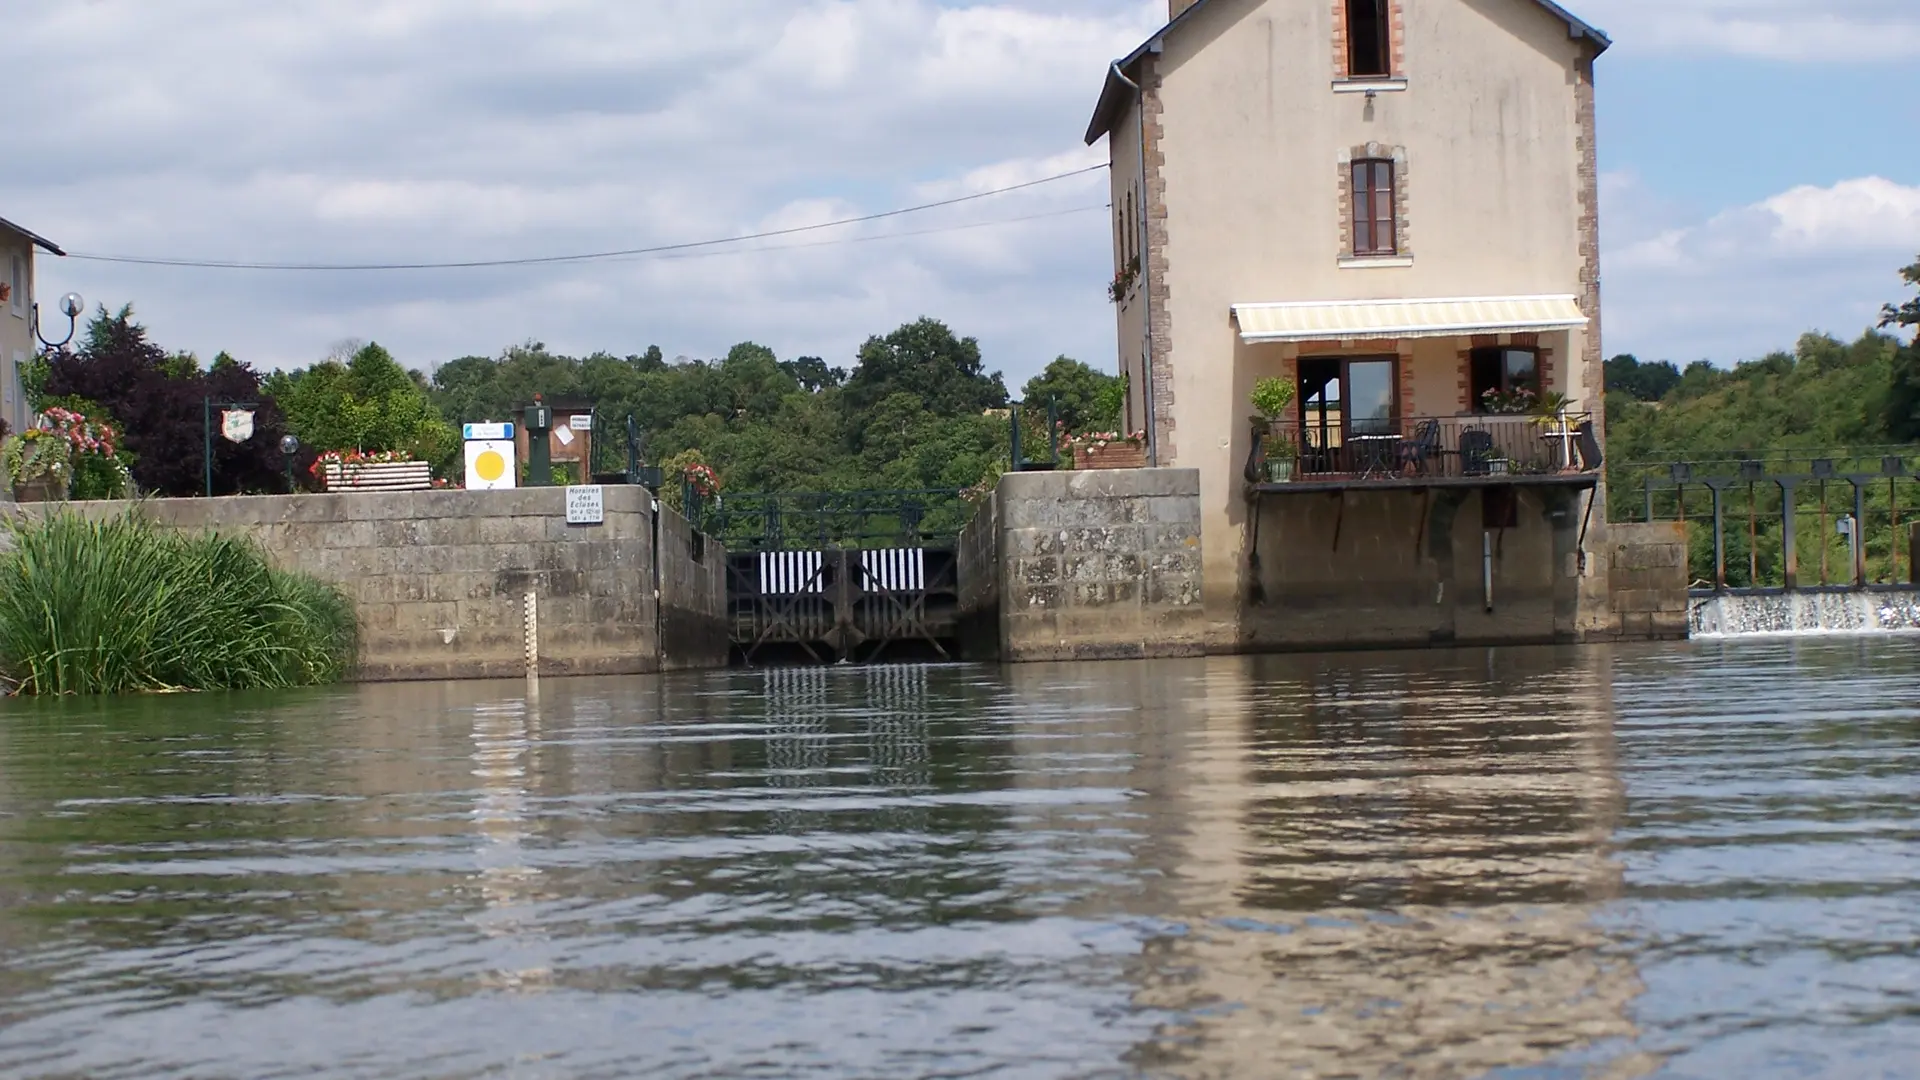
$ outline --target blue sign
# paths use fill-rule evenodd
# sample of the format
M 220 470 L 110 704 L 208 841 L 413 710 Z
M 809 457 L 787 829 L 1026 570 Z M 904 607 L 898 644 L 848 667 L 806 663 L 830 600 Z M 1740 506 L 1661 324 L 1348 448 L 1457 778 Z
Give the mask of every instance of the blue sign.
M 465 441 L 498 441 L 514 439 L 515 429 L 513 423 L 470 423 L 463 426 L 464 437 Z

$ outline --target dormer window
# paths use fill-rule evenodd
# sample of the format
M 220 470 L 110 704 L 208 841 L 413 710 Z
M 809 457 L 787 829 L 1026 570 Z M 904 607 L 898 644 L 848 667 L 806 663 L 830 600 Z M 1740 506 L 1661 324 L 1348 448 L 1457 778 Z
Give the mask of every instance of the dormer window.
M 1348 54 L 1348 77 L 1355 79 L 1392 77 L 1391 58 L 1390 23 L 1387 8 L 1389 0 L 1346 0 L 1346 38 Z

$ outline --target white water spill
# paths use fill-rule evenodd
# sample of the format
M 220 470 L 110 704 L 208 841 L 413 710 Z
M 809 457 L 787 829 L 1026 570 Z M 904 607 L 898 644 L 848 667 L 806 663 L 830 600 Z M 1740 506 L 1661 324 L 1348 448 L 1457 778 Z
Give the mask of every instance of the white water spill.
M 1719 638 L 1749 636 L 1840 635 L 1920 632 L 1920 593 L 1830 592 L 1817 593 L 1797 592 L 1774 594 L 1730 594 L 1693 599 L 1690 608 L 1690 627 L 1693 638 Z

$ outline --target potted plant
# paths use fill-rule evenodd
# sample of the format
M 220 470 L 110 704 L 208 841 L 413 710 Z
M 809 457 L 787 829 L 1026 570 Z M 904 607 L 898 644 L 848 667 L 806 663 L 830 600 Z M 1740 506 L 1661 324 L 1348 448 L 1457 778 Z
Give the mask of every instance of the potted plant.
M 1269 422 L 1276 421 L 1283 417 L 1295 399 L 1296 389 L 1292 381 L 1284 378 L 1275 377 L 1261 379 L 1256 382 L 1250 397 L 1250 403 L 1260 418 Z
M 72 443 L 58 433 L 36 427 L 7 438 L 0 446 L 0 465 L 18 503 L 65 500 L 71 480 Z
M 1289 483 L 1293 478 L 1300 449 L 1293 439 L 1281 435 L 1269 434 L 1263 438 L 1263 451 L 1268 481 L 1274 483 Z

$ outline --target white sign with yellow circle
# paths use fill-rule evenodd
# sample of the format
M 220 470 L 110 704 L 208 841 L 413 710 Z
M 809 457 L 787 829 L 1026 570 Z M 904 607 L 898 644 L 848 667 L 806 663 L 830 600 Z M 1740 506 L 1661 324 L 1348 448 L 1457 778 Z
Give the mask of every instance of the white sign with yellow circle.
M 466 490 L 498 490 L 517 488 L 516 450 L 514 441 L 509 440 L 470 440 L 465 443 Z

